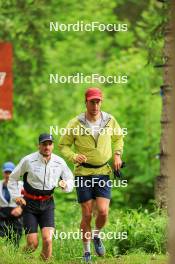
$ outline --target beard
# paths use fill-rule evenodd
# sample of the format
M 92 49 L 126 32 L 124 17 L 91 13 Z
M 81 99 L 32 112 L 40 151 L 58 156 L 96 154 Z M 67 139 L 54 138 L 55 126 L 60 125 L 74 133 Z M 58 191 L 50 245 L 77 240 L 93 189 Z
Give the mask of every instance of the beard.
M 45 153 L 41 154 L 45 157 L 51 156 L 49 155 L 51 154 L 46 154 Z
M 51 156 L 51 152 L 49 150 L 49 153 L 45 152 L 39 152 L 44 156 L 42 157 L 47 157 Z

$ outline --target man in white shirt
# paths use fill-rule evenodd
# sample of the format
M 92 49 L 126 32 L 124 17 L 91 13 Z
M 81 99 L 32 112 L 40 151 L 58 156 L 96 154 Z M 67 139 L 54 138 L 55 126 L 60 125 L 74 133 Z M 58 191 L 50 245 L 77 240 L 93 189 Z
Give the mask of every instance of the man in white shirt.
M 10 191 L 15 193 L 16 186 L 21 176 L 23 176 L 24 184 L 24 198 L 26 205 L 24 208 L 23 217 L 23 222 L 27 240 L 27 244 L 25 248 L 26 251 L 34 251 L 38 246 L 38 225 L 40 226 L 43 244 L 42 249 L 41 256 L 43 260 L 48 260 L 52 254 L 52 236 L 55 224 L 54 221 L 54 206 L 55 208 L 53 197 L 54 188 L 60 185 L 65 192 L 69 192 L 73 190 L 74 182 L 72 173 L 63 159 L 52 153 L 54 147 L 52 135 L 44 133 L 39 136 L 39 151 L 38 151 L 27 156 L 22 159 L 10 176 L 10 179 L 8 185 Z M 19 197 L 17 193 L 16 198 Z M 59 183 L 60 178 L 61 182 Z
M 6 237 L 8 241 L 13 243 L 14 245 L 18 247 L 19 245 L 19 241 L 22 235 L 22 220 L 21 216 L 22 212 L 22 208 L 15 203 L 13 199 L 13 193 L 10 194 L 7 185 L 9 178 L 9 176 L 13 170 L 14 170 L 15 166 L 12 162 L 7 162 L 3 164 L 3 180 L 0 181 L 0 237 Z M 19 195 L 21 195 L 21 191 L 23 187 L 23 183 L 19 182 L 18 184 L 15 192 Z

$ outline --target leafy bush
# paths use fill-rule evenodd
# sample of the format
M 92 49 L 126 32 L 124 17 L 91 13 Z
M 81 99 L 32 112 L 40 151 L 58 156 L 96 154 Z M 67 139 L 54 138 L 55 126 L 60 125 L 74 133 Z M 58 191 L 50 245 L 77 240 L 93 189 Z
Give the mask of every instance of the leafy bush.
M 119 240 L 111 240 L 110 245 L 111 254 L 115 255 L 122 254 L 126 254 L 137 251 L 141 251 L 146 253 L 150 253 L 163 254 L 166 252 L 166 246 L 167 238 L 166 231 L 167 219 L 166 214 L 162 212 L 156 211 L 152 213 L 148 213 L 148 210 L 141 211 L 133 210 L 128 210 L 127 212 L 119 211 L 118 213 L 112 214 L 108 228 L 109 229 L 116 230 L 116 232 L 127 232 L 127 239 Z

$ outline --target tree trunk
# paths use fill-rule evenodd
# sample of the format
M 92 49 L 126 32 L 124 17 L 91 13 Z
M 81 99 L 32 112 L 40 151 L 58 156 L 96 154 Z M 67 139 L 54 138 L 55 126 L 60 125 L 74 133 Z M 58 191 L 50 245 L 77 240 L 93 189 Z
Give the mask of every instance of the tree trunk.
M 171 69 L 170 54 L 172 39 L 171 30 L 170 25 L 166 25 L 164 33 L 165 38 L 164 45 L 164 64 L 158 66 L 161 66 L 163 70 L 163 83 L 165 83 L 161 86 L 162 104 L 161 125 L 161 129 L 160 152 L 160 175 L 156 178 L 155 187 L 155 197 L 157 204 L 160 208 L 167 208 L 168 202 L 168 180 L 169 176 L 168 171 L 168 162 L 169 154 L 168 144 L 169 136 L 170 122 L 171 122 L 170 118 L 171 108 L 170 110 L 171 90 L 171 84 L 170 75 Z
M 168 160 L 169 178 L 169 188 L 168 205 L 168 209 L 170 218 L 169 223 L 169 231 L 168 250 L 170 254 L 169 263 L 170 264 L 174 264 L 175 262 L 175 12 L 174 14 L 175 6 L 175 0 L 171 0 L 171 19 L 170 24 L 171 32 L 170 37 L 171 35 L 170 41 L 171 39 L 170 46 L 170 69 L 169 76 L 172 89 L 171 99 L 170 104 L 170 112 L 171 124 L 169 136 L 169 142 L 168 149 L 169 147 L 170 156 Z

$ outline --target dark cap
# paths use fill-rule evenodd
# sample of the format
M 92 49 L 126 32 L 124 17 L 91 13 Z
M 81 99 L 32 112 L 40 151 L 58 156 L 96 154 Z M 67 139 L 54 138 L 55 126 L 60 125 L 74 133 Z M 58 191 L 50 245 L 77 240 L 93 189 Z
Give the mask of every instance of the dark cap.
M 51 134 L 43 133 L 44 134 L 40 134 L 39 139 L 39 144 L 45 142 L 45 141 L 49 141 L 53 142 L 54 140 L 52 135 Z

